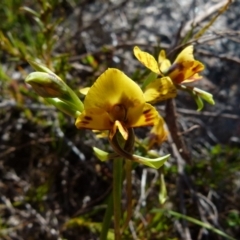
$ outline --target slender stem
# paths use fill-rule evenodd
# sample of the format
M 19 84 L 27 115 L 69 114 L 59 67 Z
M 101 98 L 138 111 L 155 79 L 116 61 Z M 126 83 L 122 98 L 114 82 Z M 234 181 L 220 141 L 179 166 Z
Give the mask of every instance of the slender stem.
M 125 169 L 126 183 L 127 207 L 127 216 L 124 225 L 123 224 L 122 233 L 126 229 L 130 220 L 132 216 L 132 177 L 131 173 L 132 169 L 132 161 L 126 160 L 125 163 Z
M 107 236 L 113 213 L 113 194 L 112 191 L 108 198 L 108 203 L 106 211 L 104 217 L 103 221 L 101 234 L 100 236 L 100 240 L 106 240 L 107 238 Z
M 120 240 L 121 238 L 120 228 L 121 212 L 121 202 L 122 184 L 123 162 L 124 161 L 120 158 L 116 159 L 114 159 L 113 168 L 113 200 L 114 218 L 114 228 L 115 240 Z

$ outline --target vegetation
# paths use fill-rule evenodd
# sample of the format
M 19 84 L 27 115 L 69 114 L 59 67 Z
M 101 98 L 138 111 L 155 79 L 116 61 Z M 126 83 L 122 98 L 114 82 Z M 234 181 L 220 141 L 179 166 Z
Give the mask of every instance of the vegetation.
M 230 54 L 228 49 L 237 49 L 239 32 L 233 22 L 239 20 L 237 13 L 238 1 L 224 1 L 198 4 L 189 0 L 189 18 L 177 12 L 174 1 L 163 1 L 157 5 L 171 23 L 178 26 L 165 36 L 161 31 L 154 33 L 155 39 L 153 44 L 145 37 L 141 38 L 141 20 L 148 17 L 147 6 L 156 19 L 158 9 L 155 5 L 154 12 L 149 1 L 124 1 L 115 3 L 111 1 L 43 0 L 3 0 L 0 6 L 0 55 L 1 59 L 0 72 L 1 93 L 0 98 L 0 239 L 170 239 L 238 239 L 240 220 L 240 196 L 239 192 L 240 154 L 239 147 L 240 141 L 238 81 L 240 59 Z M 106 120 L 98 109 L 93 111 L 91 107 L 101 105 L 101 111 L 106 111 L 115 120 L 114 124 L 103 127 L 111 133 L 101 131 Z M 111 112 L 104 108 L 110 101 L 112 105 Z M 173 18 L 175 11 L 181 24 Z M 116 84 L 116 88 L 108 89 L 109 84 Z M 229 29 L 218 29 L 218 23 Z M 141 113 L 135 105 L 136 101 L 140 104 Z M 111 101 L 114 95 L 117 99 L 117 103 Z

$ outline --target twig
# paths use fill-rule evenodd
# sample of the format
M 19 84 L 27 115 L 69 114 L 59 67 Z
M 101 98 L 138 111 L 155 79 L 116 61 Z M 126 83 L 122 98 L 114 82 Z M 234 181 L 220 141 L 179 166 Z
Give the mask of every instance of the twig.
M 186 36 L 187 32 L 191 30 L 192 27 L 197 25 L 206 19 L 221 8 L 230 0 L 223 0 L 221 1 L 220 1 L 216 4 L 210 7 L 208 7 L 209 3 L 206 4 L 202 13 L 203 14 L 198 14 L 198 16 L 196 18 L 192 19 L 186 23 L 184 28 L 182 30 L 181 35 L 182 37 Z
M 201 49 L 199 49 L 196 51 L 200 54 L 205 55 L 203 56 L 214 57 L 222 60 L 229 61 L 236 63 L 240 65 L 240 58 L 232 56 L 231 56 L 224 54 L 219 54 L 213 53 L 209 51 Z
M 107 190 L 103 193 L 101 193 L 101 195 L 93 200 L 94 201 L 89 202 L 85 207 L 80 209 L 75 212 L 73 216 L 71 216 L 72 218 L 76 217 L 80 215 L 86 214 L 88 212 L 92 210 L 90 209 L 94 206 L 95 206 L 105 199 L 110 193 L 112 189 L 112 185 L 110 186 L 109 186 Z
M 240 115 L 224 113 L 219 112 L 215 113 L 213 112 L 203 111 L 199 112 L 195 110 L 193 110 L 182 108 L 177 108 L 176 111 L 183 114 L 186 114 L 200 116 L 215 117 L 213 118 L 218 117 L 231 119 L 238 120 L 240 119 Z M 164 109 L 164 107 L 160 107 L 162 106 L 158 107 L 159 109 L 163 111 Z
M 184 203 L 184 197 L 182 185 L 185 177 L 184 170 L 185 162 L 181 156 L 175 143 L 174 141 L 173 143 L 173 139 L 171 134 L 168 135 L 168 140 L 171 146 L 173 153 L 174 156 L 177 162 L 178 170 L 178 179 L 177 183 L 178 191 L 180 198 L 180 206 L 182 214 L 186 215 L 186 209 Z M 182 234 L 184 234 L 183 239 L 185 240 L 189 240 L 193 239 L 191 237 L 190 231 L 185 220 L 183 220 L 183 224 L 182 229 L 183 229 Z
M 172 98 L 171 100 L 167 100 L 166 107 L 166 121 L 170 132 L 174 142 L 176 145 L 178 150 L 183 158 L 183 159 L 187 161 L 187 163 L 191 164 L 191 159 L 190 154 L 184 142 L 182 137 L 179 134 L 179 130 L 177 124 L 177 116 L 176 111 L 175 102 Z
M 13 152 L 24 148 L 30 146 L 37 145 L 41 143 L 46 143 L 55 141 L 55 139 L 53 138 L 45 138 L 41 139 L 33 140 L 29 142 L 16 147 L 10 147 L 5 151 L 0 154 L 0 158 L 2 158 L 9 154 Z
M 113 45 L 105 45 L 95 50 L 97 51 L 85 53 L 80 55 L 70 57 L 69 60 L 71 62 L 79 61 L 80 60 L 84 58 L 90 54 L 92 55 L 96 55 L 100 54 L 107 51 L 106 50 L 110 51 L 108 52 L 113 52 L 117 50 L 117 49 L 126 48 L 131 48 L 131 49 L 135 46 L 152 48 L 154 47 L 158 47 L 158 44 L 154 44 L 144 43 L 133 41 L 129 41 L 127 42 L 121 43 L 115 46 Z M 161 43 L 161 47 L 165 49 L 169 48 L 170 45 L 168 44 Z M 104 52 L 103 50 L 104 48 Z

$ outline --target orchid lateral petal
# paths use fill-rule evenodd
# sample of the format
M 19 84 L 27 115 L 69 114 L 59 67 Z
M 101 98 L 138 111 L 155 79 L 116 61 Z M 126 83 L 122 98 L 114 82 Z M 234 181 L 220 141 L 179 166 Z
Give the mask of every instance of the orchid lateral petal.
M 93 147 L 93 150 L 95 155 L 100 161 L 104 162 L 118 157 L 119 156 L 115 153 L 109 153 L 102 150 L 96 147 Z
M 141 50 L 139 47 L 135 46 L 133 50 L 135 56 L 142 64 L 153 72 L 159 74 L 160 74 L 159 66 L 158 63 L 154 57 L 150 54 Z
M 144 165 L 148 166 L 152 168 L 158 169 L 163 166 L 165 162 L 169 159 L 170 155 L 170 154 L 166 155 L 165 156 L 153 159 L 142 157 L 137 155 L 133 155 L 133 156 L 135 160 L 136 161 Z
M 169 77 L 165 77 L 157 79 L 156 79 L 146 86 L 144 93 L 145 101 L 153 104 L 157 102 L 167 100 L 167 99 L 176 97 L 177 93 L 177 90 L 175 86 Z
M 159 168 L 169 159 L 170 155 L 170 154 L 165 156 L 153 159 L 147 158 L 140 156 L 136 155 L 132 155 L 132 154 L 121 147 L 118 141 L 117 135 L 116 133 L 111 141 L 110 139 L 110 143 L 114 150 L 118 155 L 127 159 L 130 160 L 143 164 L 152 168 L 158 169 Z

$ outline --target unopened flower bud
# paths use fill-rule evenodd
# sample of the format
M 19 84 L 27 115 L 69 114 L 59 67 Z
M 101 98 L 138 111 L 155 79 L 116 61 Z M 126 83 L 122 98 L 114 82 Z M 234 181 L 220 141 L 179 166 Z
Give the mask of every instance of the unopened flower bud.
M 68 93 L 67 86 L 62 80 L 55 75 L 53 74 L 42 72 L 33 72 L 28 75 L 25 81 L 32 86 L 36 93 L 41 96 L 45 98 L 59 98 L 64 95 Z

